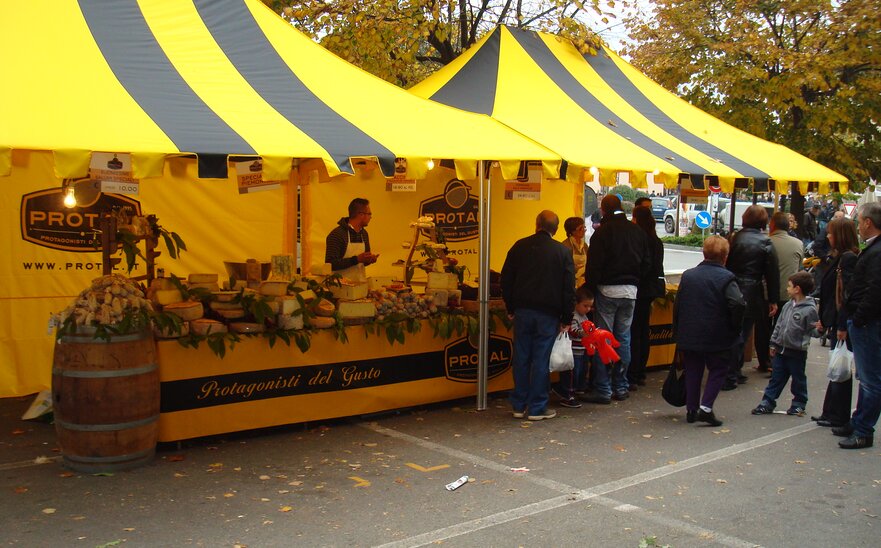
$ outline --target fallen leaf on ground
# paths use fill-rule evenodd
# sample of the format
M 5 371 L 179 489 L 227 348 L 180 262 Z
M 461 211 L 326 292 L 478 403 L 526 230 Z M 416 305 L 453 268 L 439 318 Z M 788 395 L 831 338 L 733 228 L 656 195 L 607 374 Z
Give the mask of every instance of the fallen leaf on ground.
M 224 496 L 226 498 L 230 498 L 235 497 L 235 494 L 233 493 L 224 493 L 223 497 Z
M 28 492 L 28 488 L 26 487 L 16 487 L 13 491 L 17 494 L 22 494 Z
M 509 471 L 514 472 L 529 472 L 530 470 L 529 468 L 523 467 L 519 467 L 513 468 L 509 468 Z
M 642 437 L 647 439 L 652 438 L 652 434 L 643 434 Z
M 260 501 L 264 502 L 268 502 L 271 500 L 268 498 L 264 498 L 266 497 L 262 498 L 261 497 Z
M 717 479 L 716 482 L 722 484 L 726 484 L 728 483 L 727 480 L 721 479 Z
M 21 435 L 25 433 L 25 430 L 19 429 L 15 429 L 11 431 L 12 436 L 13 435 Z
M 37 464 L 46 464 L 50 462 L 50 458 L 43 456 L 39 456 L 34 459 L 34 463 Z
M 47 514 L 53 514 L 57 511 L 56 510 L 55 508 L 44 508 L 43 510 L 42 508 L 42 513 Z
M 262 480 L 264 481 L 269 480 L 272 478 L 268 475 L 260 475 L 258 479 Z
M 293 508 L 290 506 L 283 506 L 279 508 L 280 513 L 281 512 L 288 512 L 292 511 Z
M 269 520 L 265 520 L 261 523 L 264 525 L 269 525 L 273 524 L 273 521 Z
M 288 485 L 295 486 L 299 486 L 303 484 L 303 482 L 301 481 L 296 480 L 288 483 Z
M 170 462 L 179 462 L 184 460 L 185 459 L 185 455 L 171 455 L 166 458 Z
M 218 463 L 213 463 L 209 464 L 209 467 L 212 468 L 218 468 L 223 467 L 223 463 L 217 462 Z
M 801 460 L 795 460 L 795 463 L 798 464 L 807 464 L 807 461 Z
M 60 474 L 59 473 L 59 477 L 66 478 L 73 477 L 75 474 L 71 472 L 64 472 Z
M 183 478 L 187 477 L 187 475 L 180 472 L 175 472 L 174 475 L 174 477 L 179 478 Z
M 617 451 L 621 452 L 625 452 L 627 451 L 625 447 L 621 445 L 614 445 L 613 448 L 614 449 Z
M 126 527 L 128 528 L 123 528 L 123 531 L 130 532 L 135 531 L 135 528 L 131 527 Z

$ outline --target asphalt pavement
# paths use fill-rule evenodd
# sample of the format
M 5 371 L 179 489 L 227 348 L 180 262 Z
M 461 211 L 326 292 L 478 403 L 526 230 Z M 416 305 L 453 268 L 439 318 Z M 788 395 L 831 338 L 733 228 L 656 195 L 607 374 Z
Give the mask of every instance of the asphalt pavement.
M 749 382 L 719 396 L 715 411 L 725 424 L 716 428 L 685 423 L 683 409 L 668 406 L 659 395 L 665 373 L 657 370 L 628 401 L 558 410 L 557 418 L 537 423 L 514 419 L 502 393 L 491 396 L 488 410 L 478 412 L 472 399 L 372 416 L 277 428 L 162 445 L 150 465 L 105 476 L 69 472 L 61 465 L 52 424 L 19 420 L 31 398 L 0 399 L 0 540 L 8 546 L 413 546 L 436 544 L 464 546 L 878 546 L 881 533 L 881 447 L 854 451 L 840 450 L 829 429 L 816 426 L 808 417 L 750 415 L 768 379 L 747 365 Z M 826 384 L 824 376 L 828 350 L 815 341 L 809 353 L 809 414 L 818 414 Z M 452 492 L 444 486 L 464 475 L 470 480 Z M 785 393 L 779 405 L 783 410 L 790 404 Z

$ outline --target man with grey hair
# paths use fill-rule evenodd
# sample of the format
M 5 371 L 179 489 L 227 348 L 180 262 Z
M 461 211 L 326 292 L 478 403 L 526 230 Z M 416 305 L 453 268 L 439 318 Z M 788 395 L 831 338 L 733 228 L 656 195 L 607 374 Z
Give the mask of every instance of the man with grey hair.
M 559 217 L 553 212 L 545 209 L 536 218 L 535 234 L 517 241 L 508 252 L 501 273 L 502 294 L 508 312 L 514 323 L 514 339 L 513 368 L 514 388 L 510 395 L 514 417 L 534 421 L 555 418 L 556 412 L 547 408 L 550 384 L 549 361 L 552 347 L 558 334 L 567 330 L 570 325 L 574 308 L 575 270 L 572 254 L 563 244 L 553 239 L 559 225 Z
M 878 237 L 881 233 L 881 204 L 874 202 L 861 205 L 857 216 L 859 235 L 867 245 L 858 256 L 850 283 L 845 289 L 845 306 L 849 316 L 847 323 L 849 336 L 852 343 L 859 389 L 856 407 L 849 424 L 833 429 L 833 433 L 847 438 L 839 442 L 840 447 L 846 449 L 858 449 L 872 447 L 874 428 L 881 414 L 881 244 Z

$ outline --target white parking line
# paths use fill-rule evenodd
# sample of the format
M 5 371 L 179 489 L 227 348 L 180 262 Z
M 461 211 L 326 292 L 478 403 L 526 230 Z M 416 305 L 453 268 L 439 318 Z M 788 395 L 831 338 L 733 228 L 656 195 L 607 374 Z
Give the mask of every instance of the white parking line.
M 742 548 L 755 547 L 756 544 L 672 518 L 652 513 L 641 508 L 608 498 L 603 495 L 649 482 L 699 466 L 772 444 L 817 428 L 814 423 L 806 423 L 792 428 L 641 473 L 586 489 L 579 488 L 532 474 L 518 476 L 525 480 L 565 495 L 560 496 L 435 530 L 394 542 L 381 545 L 381 548 L 392 548 L 420 546 L 438 542 L 586 500 L 590 500 L 616 510 L 636 513 L 643 518 L 706 539 L 710 538 L 718 544 Z M 360 425 L 381 434 L 400 439 L 421 447 L 453 457 L 498 472 L 509 472 L 509 467 L 482 457 L 426 440 L 372 423 L 364 423 Z

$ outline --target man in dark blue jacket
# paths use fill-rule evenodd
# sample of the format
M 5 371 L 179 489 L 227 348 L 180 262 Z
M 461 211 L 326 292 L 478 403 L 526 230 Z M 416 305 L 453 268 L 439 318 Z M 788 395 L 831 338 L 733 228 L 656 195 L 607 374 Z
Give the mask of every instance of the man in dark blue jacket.
M 513 366 L 514 388 L 510 396 L 514 417 L 535 421 L 556 417 L 556 412 L 547 408 L 549 387 L 549 362 L 551 350 L 557 335 L 569 328 L 574 308 L 575 268 L 571 252 L 553 237 L 559 227 L 559 218 L 554 212 L 545 210 L 536 217 L 536 233 L 516 242 L 509 251 L 501 272 L 502 295 L 508 312 L 514 323 L 514 343 Z
M 881 414 L 881 240 L 881 204 L 874 202 L 860 205 L 857 218 L 860 237 L 867 243 L 866 248 L 859 254 L 850 283 L 846 289 L 845 306 L 849 315 L 848 332 L 852 343 L 859 388 L 856 408 L 848 425 L 833 429 L 833 434 L 848 437 L 838 443 L 843 449 L 856 449 L 872 447 L 874 428 Z

